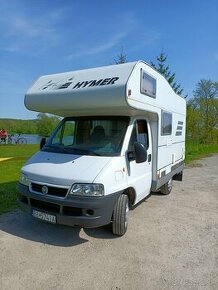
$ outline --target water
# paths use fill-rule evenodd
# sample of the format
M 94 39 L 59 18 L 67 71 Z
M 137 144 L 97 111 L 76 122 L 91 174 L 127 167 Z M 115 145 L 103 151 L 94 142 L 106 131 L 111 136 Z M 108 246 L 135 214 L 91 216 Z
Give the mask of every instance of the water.
M 12 144 L 15 144 L 17 140 L 17 138 L 25 138 L 27 142 L 27 144 L 39 144 L 42 138 L 41 136 L 34 134 L 21 134 L 19 135 L 15 134 L 12 138 Z

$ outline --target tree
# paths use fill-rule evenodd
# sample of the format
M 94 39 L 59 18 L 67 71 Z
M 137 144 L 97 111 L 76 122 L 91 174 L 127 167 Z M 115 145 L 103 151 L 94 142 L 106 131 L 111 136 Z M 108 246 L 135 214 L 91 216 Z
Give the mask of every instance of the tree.
M 38 134 L 45 137 L 50 136 L 52 132 L 59 122 L 60 120 L 60 118 L 56 116 L 52 115 L 48 115 L 44 113 L 39 113 L 37 117 L 37 124 Z
M 192 107 L 199 112 L 200 119 L 199 121 L 200 125 L 200 129 L 199 133 L 202 137 L 202 142 L 206 143 L 209 142 L 217 142 L 218 132 L 218 82 L 213 82 L 210 80 L 201 79 L 197 84 L 196 89 L 194 92 L 194 98 L 189 102 L 192 102 Z
M 175 79 L 176 79 L 176 77 L 175 73 L 171 73 L 171 72 L 168 65 L 166 65 L 167 55 L 163 52 L 161 52 L 159 56 L 156 57 L 157 63 L 157 64 L 150 62 L 151 66 L 154 68 L 164 76 L 167 80 L 175 92 L 176 93 L 180 95 L 182 94 L 183 90 L 183 89 L 180 84 L 177 83 Z
M 192 140 L 192 142 L 194 142 L 196 141 L 197 143 L 204 137 L 200 135 L 201 129 L 201 118 L 199 110 L 196 106 L 194 100 L 195 99 L 190 99 L 187 103 L 187 108 L 186 125 L 186 129 L 187 139 Z
M 120 53 L 118 54 L 116 59 L 114 60 L 115 62 L 115 64 L 122 64 L 127 62 L 127 55 L 124 53 L 123 48 L 122 48 Z
M 36 125 L 37 121 L 35 120 L 29 120 L 11 119 L 0 119 L 0 129 L 3 128 L 5 128 L 8 132 L 10 134 L 37 134 L 37 127 Z

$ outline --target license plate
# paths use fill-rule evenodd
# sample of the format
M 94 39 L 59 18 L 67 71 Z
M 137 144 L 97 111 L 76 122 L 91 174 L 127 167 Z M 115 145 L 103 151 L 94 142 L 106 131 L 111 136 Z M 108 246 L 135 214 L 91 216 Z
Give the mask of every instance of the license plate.
M 43 220 L 47 222 L 54 223 L 56 223 L 56 217 L 57 216 L 46 213 L 35 210 L 32 211 L 32 216 L 39 219 Z

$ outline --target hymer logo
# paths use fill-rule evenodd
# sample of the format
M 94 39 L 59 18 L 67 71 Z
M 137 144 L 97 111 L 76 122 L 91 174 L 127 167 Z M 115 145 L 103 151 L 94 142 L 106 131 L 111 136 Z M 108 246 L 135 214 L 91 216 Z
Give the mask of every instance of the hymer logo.
M 120 78 L 118 77 L 111 77 L 113 78 L 109 78 L 97 80 L 86 81 L 78 82 L 73 88 L 73 89 L 77 89 L 81 88 L 90 87 L 100 86 L 109 85 L 111 84 L 112 85 Z
M 89 81 L 87 80 L 79 82 L 73 84 L 73 77 L 72 77 L 65 80 L 53 81 L 51 80 L 41 87 L 40 86 L 40 90 L 56 90 L 69 88 L 69 90 L 72 86 L 72 89 L 78 89 L 88 87 L 92 87 L 110 85 L 114 85 L 115 83 L 119 78 L 120 77 L 114 77 L 102 79 L 92 80 Z

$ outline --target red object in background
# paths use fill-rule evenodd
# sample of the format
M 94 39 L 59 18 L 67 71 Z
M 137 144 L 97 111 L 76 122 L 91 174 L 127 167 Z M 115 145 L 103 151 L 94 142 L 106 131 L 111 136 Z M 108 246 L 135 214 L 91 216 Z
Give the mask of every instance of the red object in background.
M 3 138 L 5 137 L 5 139 L 8 135 L 7 131 L 4 129 L 3 128 L 0 132 L 0 137 L 4 137 Z

